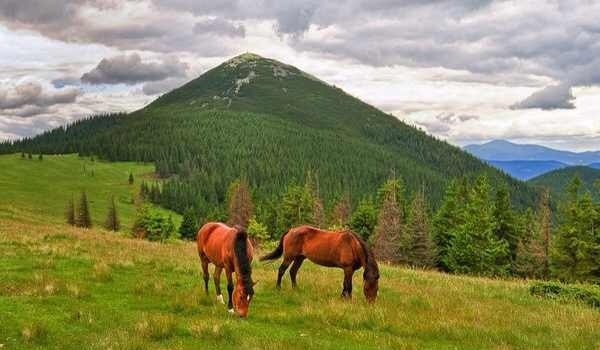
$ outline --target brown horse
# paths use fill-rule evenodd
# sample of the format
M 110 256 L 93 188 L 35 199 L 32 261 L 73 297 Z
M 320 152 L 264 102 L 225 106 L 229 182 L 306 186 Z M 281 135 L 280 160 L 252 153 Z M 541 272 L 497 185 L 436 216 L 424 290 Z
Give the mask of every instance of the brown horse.
M 291 263 L 290 275 L 292 287 L 296 287 L 296 276 L 301 265 L 306 258 L 317 264 L 328 267 L 338 267 L 343 269 L 345 274 L 343 286 L 342 297 L 350 299 L 352 292 L 352 278 L 355 271 L 364 266 L 363 279 L 364 279 L 363 292 L 368 302 L 374 302 L 377 296 L 379 275 L 378 265 L 372 253 L 361 239 L 351 231 L 327 231 L 309 226 L 300 226 L 291 229 L 281 237 L 279 245 L 274 251 L 260 259 L 261 261 L 277 259 L 283 255 L 283 261 L 278 270 L 277 283 L 277 288 L 281 287 L 281 280 L 287 269 Z
M 220 288 L 220 275 L 224 268 L 227 277 L 228 309 L 231 313 L 235 312 L 242 317 L 247 317 L 248 309 L 254 293 L 253 287 L 254 283 L 251 277 L 251 264 L 253 253 L 253 248 L 246 232 L 242 227 L 238 226 L 232 228 L 222 223 L 210 222 L 201 227 L 197 235 L 197 246 L 202 268 L 206 293 L 208 293 L 209 272 L 207 264 L 214 263 L 215 269 L 213 277 L 218 301 L 224 303 Z M 234 288 L 232 275 L 235 271 L 236 277 L 236 283 Z

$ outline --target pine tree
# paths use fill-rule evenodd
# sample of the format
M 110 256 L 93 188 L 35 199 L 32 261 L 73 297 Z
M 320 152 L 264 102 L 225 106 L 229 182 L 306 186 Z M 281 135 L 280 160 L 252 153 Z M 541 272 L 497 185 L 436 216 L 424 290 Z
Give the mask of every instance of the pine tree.
M 130 172 L 128 177 L 128 181 L 129 185 L 132 185 L 134 182 L 134 177 L 132 173 Z
M 377 210 L 371 198 L 367 198 L 360 201 L 356 209 L 353 213 L 350 219 L 349 225 L 351 229 L 362 237 L 365 241 L 369 240 L 377 224 L 378 217 Z
M 420 191 L 416 193 L 411 205 L 409 220 L 407 227 L 407 231 L 409 236 L 408 254 L 409 262 L 412 266 L 425 267 L 433 267 L 435 262 L 433 244 L 431 240 L 425 200 L 423 192 Z
M 79 227 L 88 228 L 92 226 L 91 218 L 87 196 L 84 190 L 81 194 L 76 214 L 75 225 Z
M 43 160 L 43 155 L 40 153 L 38 156 L 38 160 L 41 161 Z
M 199 227 L 195 211 L 192 207 L 188 207 L 184 212 L 182 222 L 179 228 L 179 233 L 182 239 L 190 240 L 194 240 L 198 231 Z
M 21 152 L 21 158 L 23 159 L 27 158 L 26 157 L 24 152 Z
M 323 227 L 325 224 L 324 206 L 320 194 L 320 188 L 317 175 L 314 175 L 310 169 L 307 173 L 305 184 L 305 190 L 309 193 L 313 200 L 312 207 L 312 211 L 310 223 L 318 227 Z
M 289 185 L 280 202 L 277 211 L 277 223 L 276 228 L 277 234 L 281 235 L 293 227 L 304 224 L 308 224 L 312 221 L 313 207 L 313 199 L 309 191 L 305 187 L 292 184 Z M 279 236 L 274 238 L 279 238 Z
M 432 223 L 432 233 L 434 244 L 436 248 L 436 266 L 445 271 L 450 271 L 445 262 L 448 248 L 453 237 L 453 235 L 463 223 L 464 215 L 464 207 L 466 200 L 466 186 L 464 181 L 452 180 L 448 186 L 445 193 L 442 204 L 436 214 Z
M 481 275 L 504 275 L 508 270 L 509 265 L 504 263 L 508 256 L 508 243 L 497 238 L 494 233 L 496 224 L 494 220 L 492 202 L 489 195 L 490 189 L 486 176 L 480 176 L 469 193 L 462 221 L 452 236 L 444 262 L 451 272 Z
M 546 275 L 547 256 L 544 250 L 544 244 L 538 224 L 535 219 L 535 216 L 531 209 L 528 209 L 521 219 L 521 229 L 520 238 L 516 250 L 516 257 L 513 266 L 513 272 L 522 277 L 531 278 L 544 278 Z
M 30 153 L 27 154 L 28 159 L 32 159 L 32 154 Z
M 551 261 L 551 271 L 553 276 L 561 280 L 570 282 L 579 281 L 598 281 L 595 271 L 599 268 L 597 259 L 595 257 L 600 248 L 600 243 L 597 237 L 597 215 L 590 193 L 580 194 L 582 184 L 580 179 L 576 175 L 567 187 L 568 199 L 562 209 L 562 215 L 563 221 L 554 237 Z
M 332 210 L 330 223 L 332 227 L 339 228 L 347 227 L 346 226 L 349 220 L 351 210 L 350 207 L 350 201 L 348 193 L 345 193 L 339 197 L 334 206 Z
M 106 218 L 104 228 L 111 231 L 119 231 L 120 229 L 120 223 L 116 206 L 114 198 L 112 195 L 110 199 Z
M 549 265 L 550 254 L 551 236 L 552 214 L 550 204 L 550 191 L 547 189 L 543 189 L 538 205 L 537 215 L 538 221 L 539 239 L 541 239 L 543 259 L 543 269 L 540 277 L 547 278 L 549 275 L 550 270 Z
M 496 191 L 494 210 L 494 219 L 496 223 L 494 233 L 498 239 L 506 241 L 508 244 L 509 250 L 509 254 L 507 263 L 511 263 L 516 257 L 516 252 L 519 236 L 515 214 L 511 206 L 510 195 L 508 190 L 505 185 L 501 185 Z
M 231 183 L 228 192 L 228 225 L 240 225 L 244 227 L 247 227 L 249 220 L 253 213 L 253 205 L 247 182 L 243 179 L 237 180 Z
M 401 220 L 401 211 L 399 207 L 395 182 L 396 180 L 392 179 L 387 181 L 383 186 L 379 196 L 383 201 L 380 206 L 377 223 L 373 238 L 373 250 L 377 258 L 384 261 L 399 263 L 408 263 L 406 251 L 406 240 L 404 236 L 403 227 Z
M 71 225 L 75 225 L 75 208 L 74 199 L 72 195 L 71 197 L 67 204 L 65 212 L 65 216 L 67 224 Z

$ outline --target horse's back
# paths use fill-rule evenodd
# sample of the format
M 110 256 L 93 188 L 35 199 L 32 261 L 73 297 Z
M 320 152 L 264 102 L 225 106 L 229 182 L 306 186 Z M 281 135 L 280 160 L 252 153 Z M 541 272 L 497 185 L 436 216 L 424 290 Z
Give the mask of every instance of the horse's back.
M 197 245 L 199 254 L 203 254 L 209 256 L 215 256 L 220 247 L 228 241 L 228 238 L 234 229 L 220 222 L 209 222 L 202 226 L 197 235 Z
M 334 267 L 332 266 L 340 267 L 355 263 L 355 246 L 352 234 L 347 232 L 333 231 L 327 231 L 308 226 L 303 226 L 292 232 L 290 237 L 285 237 L 286 243 L 283 249 L 288 248 L 289 252 L 285 252 L 285 254 L 300 255 L 304 256 L 311 261 L 320 265 Z

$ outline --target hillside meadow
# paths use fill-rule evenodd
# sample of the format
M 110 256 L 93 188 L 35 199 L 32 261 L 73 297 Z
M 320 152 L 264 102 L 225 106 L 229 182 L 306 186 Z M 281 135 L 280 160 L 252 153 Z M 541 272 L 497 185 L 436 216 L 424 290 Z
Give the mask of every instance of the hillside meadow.
M 362 284 L 359 272 L 355 276 L 355 296 L 350 302 L 339 299 L 342 272 L 305 263 L 299 275 L 299 289 L 291 290 L 287 275 L 281 292 L 273 288 L 277 264 L 254 262 L 254 278 L 258 283 L 248 319 L 242 320 L 227 313 L 224 306 L 215 302 L 213 293 L 207 297 L 201 286 L 198 260 L 193 243 L 154 243 L 126 238 L 100 230 L 77 229 L 59 224 L 43 224 L 2 218 L 0 228 L 0 311 L 0 344 L 6 349 L 31 349 L 40 348 L 73 349 L 231 349 L 242 347 L 252 349 L 282 348 L 290 349 L 598 349 L 599 343 L 600 312 L 584 305 L 561 303 L 530 296 L 525 282 L 454 276 L 382 265 L 380 298 L 374 306 L 366 304 L 360 292 Z
M 73 196 L 76 206 L 82 190 L 87 192 L 93 224 L 100 227 L 104 223 L 110 198 L 114 196 L 123 229 L 131 229 L 136 213 L 135 201 L 141 181 L 153 182 L 154 165 L 132 162 L 107 162 L 87 157 L 79 157 L 75 154 L 61 155 L 44 155 L 42 160 L 38 160 L 38 154 L 32 154 L 32 159 L 22 158 L 20 154 L 0 155 L 0 219 L 25 219 L 42 223 L 61 223 L 65 221 L 64 214 L 68 202 Z M 172 216 L 175 222 L 180 222 L 180 216 L 176 213 L 156 208 Z M 127 180 L 130 173 L 134 175 L 134 184 L 130 185 Z

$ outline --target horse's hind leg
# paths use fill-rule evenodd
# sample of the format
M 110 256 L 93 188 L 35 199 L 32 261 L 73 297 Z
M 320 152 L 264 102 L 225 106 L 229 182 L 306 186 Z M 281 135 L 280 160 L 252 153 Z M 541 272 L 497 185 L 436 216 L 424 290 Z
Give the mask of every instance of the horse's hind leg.
M 208 266 L 209 262 L 207 258 L 201 255 L 200 257 L 202 270 L 203 271 L 203 275 L 205 290 L 206 293 L 208 294 L 209 271 Z
M 342 298 L 351 298 L 352 292 L 352 279 L 354 271 L 351 267 L 345 267 L 344 270 L 344 280 L 343 285 Z
M 220 278 L 222 270 L 222 267 L 216 266 L 215 266 L 215 270 L 213 274 L 213 278 L 215 286 L 216 295 L 217 301 L 222 302 L 220 303 L 225 304 L 221 291 L 220 284 Z
M 294 259 L 292 259 L 288 257 L 284 257 L 284 259 L 278 270 L 278 274 L 277 279 L 276 288 L 279 289 L 281 288 L 281 280 L 287 269 L 293 260 Z
M 297 274 L 305 258 L 304 256 L 300 256 L 296 258 L 295 258 L 293 263 L 290 269 L 290 277 L 292 285 L 292 288 L 295 288 L 297 286 L 296 279 Z

